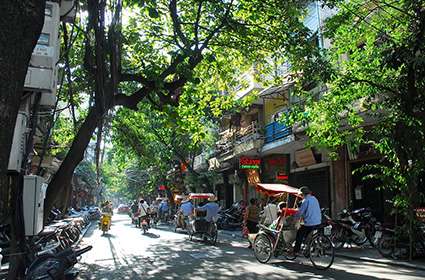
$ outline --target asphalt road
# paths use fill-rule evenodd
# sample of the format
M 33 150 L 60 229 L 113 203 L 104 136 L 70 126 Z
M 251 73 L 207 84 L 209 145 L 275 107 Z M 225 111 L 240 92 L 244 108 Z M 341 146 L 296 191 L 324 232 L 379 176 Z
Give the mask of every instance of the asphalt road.
M 280 259 L 274 259 L 268 264 L 261 264 L 257 262 L 251 250 L 246 248 L 248 243 L 233 240 L 227 236 L 219 235 L 217 246 L 210 246 L 200 241 L 189 241 L 187 235 L 183 233 L 175 233 L 166 226 L 160 226 L 156 229 L 150 229 L 146 235 L 132 225 L 129 216 L 114 214 L 112 227 L 108 234 L 104 235 L 94 225 L 89 229 L 81 245 L 92 245 L 93 249 L 84 255 L 77 267 L 80 271 L 79 279 L 189 279 L 193 280 L 204 279 L 242 279 L 246 280 L 263 279 L 327 279 L 348 280 L 385 279 L 425 279 L 425 271 L 409 269 L 383 264 L 379 264 L 336 258 L 333 266 L 328 271 L 319 271 L 313 268 L 308 260 L 300 258 L 293 262 Z

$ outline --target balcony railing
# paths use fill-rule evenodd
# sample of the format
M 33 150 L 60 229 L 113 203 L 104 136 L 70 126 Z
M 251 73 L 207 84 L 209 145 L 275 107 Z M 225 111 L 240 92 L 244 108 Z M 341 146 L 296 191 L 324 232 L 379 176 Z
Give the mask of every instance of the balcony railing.
M 259 126 L 257 121 L 253 121 L 251 124 L 245 127 L 237 128 L 238 129 L 233 128 L 232 130 L 226 130 L 220 133 L 220 140 L 216 142 L 216 152 L 219 154 L 225 154 L 233 150 L 236 145 L 246 142 L 252 139 L 256 139 L 261 137 Z
M 284 124 L 285 123 L 275 121 L 265 126 L 265 143 L 270 143 L 279 139 L 281 139 L 292 134 L 292 129 L 291 127 Z

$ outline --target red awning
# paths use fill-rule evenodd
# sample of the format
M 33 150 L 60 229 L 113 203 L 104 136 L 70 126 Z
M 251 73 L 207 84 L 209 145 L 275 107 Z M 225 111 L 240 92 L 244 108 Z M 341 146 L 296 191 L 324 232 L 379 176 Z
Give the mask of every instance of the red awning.
M 258 183 L 256 186 L 256 190 L 269 196 L 272 196 L 285 193 L 293 194 L 298 196 L 299 194 L 299 189 L 294 187 L 289 186 L 284 184 L 272 184 Z
M 207 199 L 211 197 L 215 197 L 215 195 L 211 193 L 190 193 L 189 196 L 190 199 Z

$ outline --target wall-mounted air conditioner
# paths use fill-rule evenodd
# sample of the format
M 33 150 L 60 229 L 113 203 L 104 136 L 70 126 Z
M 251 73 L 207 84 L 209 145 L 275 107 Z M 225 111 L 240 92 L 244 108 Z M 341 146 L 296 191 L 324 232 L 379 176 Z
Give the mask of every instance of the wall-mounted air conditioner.
M 22 160 L 24 155 L 26 144 L 26 129 L 28 118 L 27 113 L 23 111 L 19 111 L 16 121 L 13 138 L 12 145 L 10 152 L 8 166 L 8 172 L 21 172 Z

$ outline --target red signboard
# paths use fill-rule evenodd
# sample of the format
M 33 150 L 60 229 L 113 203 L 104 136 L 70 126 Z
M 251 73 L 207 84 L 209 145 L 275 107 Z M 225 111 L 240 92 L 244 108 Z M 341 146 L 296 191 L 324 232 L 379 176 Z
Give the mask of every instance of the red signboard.
M 287 157 L 281 157 L 277 158 L 272 158 L 267 160 L 268 165 L 271 166 L 286 166 L 287 162 Z
M 240 169 L 259 169 L 261 164 L 261 159 L 254 159 L 246 157 L 243 157 L 239 159 L 239 165 Z
M 276 176 L 276 179 L 279 180 L 288 180 L 288 175 L 284 174 L 286 173 L 279 172 Z
M 160 191 L 163 191 L 167 189 L 168 188 L 164 185 L 160 185 L 159 188 Z

